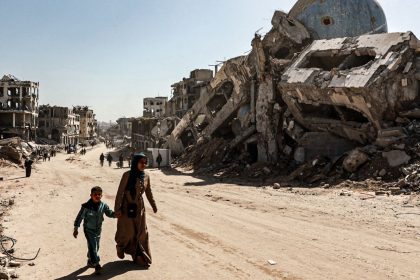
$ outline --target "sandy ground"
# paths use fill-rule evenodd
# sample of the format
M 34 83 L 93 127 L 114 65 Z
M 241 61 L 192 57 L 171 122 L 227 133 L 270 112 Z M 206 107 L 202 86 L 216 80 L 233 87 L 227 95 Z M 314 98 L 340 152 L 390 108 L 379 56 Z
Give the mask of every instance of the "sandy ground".
M 77 240 L 72 237 L 73 222 L 81 204 L 89 198 L 90 187 L 100 185 L 104 190 L 103 200 L 112 207 L 114 198 L 121 175 L 126 169 L 116 169 L 115 165 L 100 167 L 98 159 L 100 152 L 106 151 L 102 145 L 91 150 L 84 156 L 77 155 L 73 161 L 69 161 L 69 155 L 59 154 L 49 162 L 42 162 L 36 165 L 30 178 L 23 178 L 24 170 L 4 168 L 0 171 L 5 180 L 0 182 L 0 194 L 2 198 L 15 196 L 15 205 L 4 218 L 5 235 L 18 239 L 15 256 L 30 257 L 41 247 L 40 253 L 33 267 L 25 263 L 17 270 L 21 279 L 264 279 L 420 279 L 420 200 L 417 196 L 376 197 L 366 193 L 337 190 L 311 189 L 288 189 L 274 190 L 270 187 L 257 187 L 221 182 L 215 179 L 205 179 L 175 170 L 164 170 L 150 169 L 152 187 L 159 211 L 155 215 L 148 204 L 146 210 L 153 261 L 152 266 L 147 270 L 140 269 L 128 260 L 120 260 L 116 257 L 114 238 L 117 220 L 105 218 L 100 251 L 104 273 L 100 276 L 93 276 L 93 269 L 86 269 L 86 242 L 82 233 Z M 276 264 L 270 265 L 267 260 L 274 260 Z

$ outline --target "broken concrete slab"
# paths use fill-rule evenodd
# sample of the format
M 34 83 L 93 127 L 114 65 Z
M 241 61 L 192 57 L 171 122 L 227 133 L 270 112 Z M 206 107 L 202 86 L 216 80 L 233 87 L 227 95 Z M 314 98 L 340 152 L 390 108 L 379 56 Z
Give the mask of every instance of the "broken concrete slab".
M 411 69 L 407 73 L 403 73 L 406 65 L 414 60 L 414 50 L 410 46 L 410 41 L 416 37 L 409 33 L 395 33 L 368 35 L 352 38 L 343 38 L 315 41 L 295 59 L 291 66 L 283 74 L 279 87 L 283 94 L 283 98 L 292 114 L 301 125 L 312 131 L 327 131 L 361 143 L 366 143 L 374 141 L 378 130 L 391 126 L 394 119 L 398 116 L 398 112 L 409 108 L 410 101 L 415 100 L 419 94 L 417 83 L 412 82 L 416 73 Z M 401 84 L 401 79 L 406 79 L 407 83 Z
M 393 150 L 388 152 L 383 152 L 382 155 L 385 159 L 386 158 L 390 167 L 397 167 L 404 164 L 408 163 L 411 159 L 411 158 L 405 151 L 397 150 Z
M 406 138 L 407 136 L 403 128 L 401 127 L 391 127 L 393 128 L 389 128 L 378 130 L 378 132 L 377 137 L 375 141 L 375 144 L 383 148 L 395 143 L 402 139 Z

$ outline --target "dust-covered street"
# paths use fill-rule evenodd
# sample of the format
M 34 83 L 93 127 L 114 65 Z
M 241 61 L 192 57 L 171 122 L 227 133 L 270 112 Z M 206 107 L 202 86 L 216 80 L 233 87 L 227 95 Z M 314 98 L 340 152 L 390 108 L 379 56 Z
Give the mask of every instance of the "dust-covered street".
M 24 262 L 17 270 L 20 279 L 135 279 L 419 279 L 420 273 L 418 262 L 420 255 L 420 203 L 417 196 L 374 196 L 367 192 L 353 192 L 348 190 L 308 189 L 294 188 L 275 190 L 270 186 L 255 186 L 222 182 L 216 179 L 201 178 L 172 169 L 148 169 L 158 210 L 155 215 L 146 201 L 147 218 L 153 263 L 148 270 L 142 269 L 132 263 L 127 255 L 124 261 L 117 258 L 114 239 L 116 220 L 105 217 L 102 233 L 100 254 L 103 267 L 102 276 L 93 275 L 94 270 L 85 267 L 87 247 L 83 233 L 75 240 L 72 235 L 73 223 L 81 204 L 88 200 L 91 187 L 98 185 L 104 189 L 103 201 L 113 208 L 115 196 L 122 173 L 128 169 L 117 169 L 115 165 L 101 167 L 98 160 L 100 153 L 107 150 L 102 144 L 88 151 L 85 156 L 60 153 L 49 161 L 36 164 L 31 177 L 25 179 L 23 169 L 3 168 L 0 189 L 2 199 L 13 197 L 15 203 L 3 217 L 4 235 L 17 239 L 15 255 L 21 257 L 32 257 L 40 247 L 40 255 L 32 262 Z

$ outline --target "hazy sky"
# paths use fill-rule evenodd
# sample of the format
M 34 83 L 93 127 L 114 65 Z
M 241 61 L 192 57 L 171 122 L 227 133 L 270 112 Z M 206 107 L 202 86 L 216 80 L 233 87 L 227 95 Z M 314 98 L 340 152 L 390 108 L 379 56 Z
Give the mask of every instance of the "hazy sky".
M 251 49 L 250 42 L 255 31 L 263 27 L 263 33 L 269 32 L 271 16 L 276 9 L 288 11 L 296 1 L 290 0 L 135 0 L 1 0 L 0 19 L 2 23 L 0 50 L 2 56 L 0 64 L 0 75 L 11 73 L 20 79 L 40 82 L 40 104 L 67 106 L 76 105 L 89 105 L 94 109 L 98 119 L 103 121 L 114 120 L 122 116 L 140 116 L 142 111 L 142 97 L 169 96 L 171 84 L 189 75 L 190 71 L 196 68 L 207 68 L 217 60 L 221 60 L 244 54 Z M 412 31 L 420 38 L 420 0 L 379 0 L 387 16 L 389 31 Z

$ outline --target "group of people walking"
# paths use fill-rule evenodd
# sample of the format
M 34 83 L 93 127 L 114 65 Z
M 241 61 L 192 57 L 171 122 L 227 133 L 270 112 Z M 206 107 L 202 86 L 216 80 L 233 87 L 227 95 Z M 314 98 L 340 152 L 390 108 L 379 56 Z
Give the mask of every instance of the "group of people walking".
M 149 175 L 144 171 L 147 165 L 147 157 L 142 153 L 133 155 L 130 170 L 125 172 L 122 176 L 116 195 L 113 211 L 101 199 L 103 190 L 100 187 L 96 186 L 91 189 L 90 199 L 82 205 L 74 223 L 74 228 L 73 235 L 76 239 L 78 235 L 78 230 L 83 219 L 83 230 L 88 246 L 88 256 L 87 267 L 95 267 L 95 272 L 99 274 L 102 268 L 100 264 L 100 258 L 98 254 L 103 215 L 118 219 L 115 237 L 116 245 L 116 253 L 119 259 L 124 259 L 126 255 L 130 255 L 135 263 L 147 267 L 152 263 L 152 260 L 149 243 L 149 237 L 146 222 L 146 210 L 143 196 L 144 192 L 155 214 L 158 210 L 152 193 L 150 179 Z M 105 158 L 102 152 L 100 159 L 102 163 Z
M 113 159 L 113 158 L 109 152 L 106 157 L 105 156 L 102 152 L 100 156 L 100 158 L 99 156 L 101 166 L 103 166 L 104 163 L 105 157 L 107 161 L 109 166 L 111 166 Z

